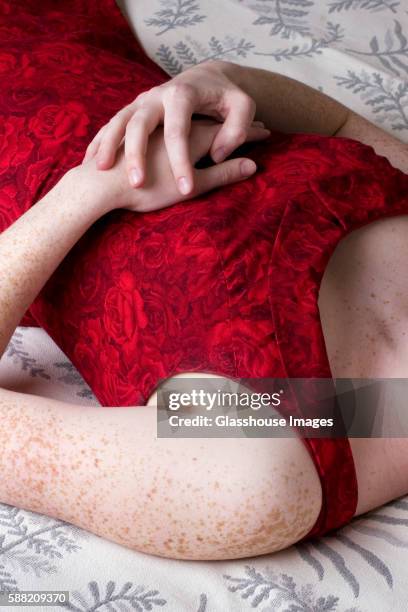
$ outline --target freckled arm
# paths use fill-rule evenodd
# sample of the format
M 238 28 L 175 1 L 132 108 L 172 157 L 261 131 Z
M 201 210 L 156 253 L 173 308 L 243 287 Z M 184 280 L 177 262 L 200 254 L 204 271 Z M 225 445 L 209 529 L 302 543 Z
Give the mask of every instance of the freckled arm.
M 91 225 L 109 209 L 97 185 L 84 180 L 84 170 L 81 174 L 75 169 L 68 172 L 50 192 L 0 235 L 0 358 L 3 353 L 18 323 L 43 286 L 68 252 Z

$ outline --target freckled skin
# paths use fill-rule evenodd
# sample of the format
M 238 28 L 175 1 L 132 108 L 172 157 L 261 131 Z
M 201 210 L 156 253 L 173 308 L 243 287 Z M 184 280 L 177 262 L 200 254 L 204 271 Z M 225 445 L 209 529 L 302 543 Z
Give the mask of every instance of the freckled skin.
M 0 456 L 0 501 L 60 518 L 124 545 L 150 554 L 185 559 L 223 559 L 259 555 L 286 547 L 307 533 L 316 520 L 321 504 L 321 488 L 313 463 L 302 442 L 294 438 L 272 440 L 262 439 L 202 439 L 197 455 L 197 440 L 181 439 L 156 439 L 156 412 L 151 406 L 111 410 L 107 408 L 76 406 L 45 399 L 2 390 L 0 396 L 0 443 L 3 450 Z
M 335 376 L 354 377 L 403 377 L 407 376 L 408 352 L 404 337 L 407 331 L 408 299 L 406 267 L 408 255 L 408 216 L 381 220 L 354 232 L 341 242 L 338 246 L 325 272 L 319 298 L 319 307 L 331 368 Z
M 319 308 L 330 365 L 334 377 L 369 378 L 408 378 L 408 346 L 406 342 L 408 327 L 408 215 L 380 220 L 353 232 L 339 244 L 326 268 L 319 295 Z M 408 438 L 365 439 L 355 438 L 350 439 L 357 474 L 359 497 L 356 515 L 360 514 L 408 492 Z

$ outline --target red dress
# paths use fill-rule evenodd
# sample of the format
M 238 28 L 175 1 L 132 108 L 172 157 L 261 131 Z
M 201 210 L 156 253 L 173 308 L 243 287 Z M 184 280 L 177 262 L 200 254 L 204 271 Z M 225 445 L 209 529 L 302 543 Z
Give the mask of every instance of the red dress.
M 234 378 L 331 377 L 317 305 L 320 282 L 331 253 L 347 233 L 380 217 L 408 213 L 408 176 L 392 167 L 386 159 L 376 155 L 372 148 L 348 139 L 274 133 L 267 141 L 251 146 L 250 154 L 260 167 L 255 177 L 194 200 L 155 213 L 139 214 L 116 210 L 97 221 L 70 252 L 31 307 L 23 323 L 35 322 L 46 330 L 76 366 L 103 405 L 124 406 L 144 404 L 160 380 L 184 371 L 210 372 Z M 0 3 L 0 74 L 3 82 L 0 97 L 0 230 L 7 227 L 55 184 L 66 170 L 80 163 L 87 145 L 100 126 L 141 91 L 165 81 L 167 76 L 143 54 L 114 0 L 13 0 Z M 356 475 L 349 441 L 345 438 L 304 440 L 319 474 L 323 491 L 323 505 L 317 521 L 307 537 L 323 534 L 350 521 L 358 504 Z

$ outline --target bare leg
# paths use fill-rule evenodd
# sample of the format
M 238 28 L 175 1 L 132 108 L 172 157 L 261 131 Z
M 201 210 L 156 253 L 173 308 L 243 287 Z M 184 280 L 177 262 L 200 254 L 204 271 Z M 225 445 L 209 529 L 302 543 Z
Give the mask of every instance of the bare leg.
M 320 483 L 311 459 L 302 442 L 296 439 L 156 439 L 156 410 L 151 406 L 135 408 L 104 408 L 77 406 L 0 389 L 0 473 L 0 501 L 63 519 L 126 546 L 148 553 L 182 559 L 225 559 L 257 555 L 285 548 L 305 535 L 313 525 L 320 511 L 321 499 Z
M 334 377 L 390 378 L 397 377 L 408 377 L 408 278 L 406 273 L 408 257 L 408 216 L 378 221 L 354 232 L 339 244 L 326 270 L 321 288 L 319 302 L 320 312 L 331 369 Z M 356 515 L 360 514 L 408 492 L 408 438 L 350 439 L 357 472 L 359 497 Z

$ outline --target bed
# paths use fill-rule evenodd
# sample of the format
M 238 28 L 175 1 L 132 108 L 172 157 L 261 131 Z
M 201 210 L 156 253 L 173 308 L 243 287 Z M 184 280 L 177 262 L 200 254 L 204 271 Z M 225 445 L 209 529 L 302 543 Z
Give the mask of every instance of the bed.
M 132 551 L 63 522 L 0 503 L 0 591 L 47 590 L 70 590 L 70 603 L 52 607 L 78 612 L 148 610 L 211 612 L 258 610 L 263 612 L 282 611 L 318 611 L 364 612 L 374 610 L 406 610 L 408 574 L 408 496 L 356 519 L 348 526 L 331 535 L 300 544 L 273 555 L 225 562 L 195 562 L 168 560 Z M 147 53 L 172 76 L 206 58 L 219 58 L 281 72 L 318 88 L 408 143 L 408 11 L 404 0 L 225 0 L 221 3 L 208 0 L 123 0 L 119 3 Z M 91 391 L 73 366 L 44 331 L 36 328 L 17 327 L 0 364 L 0 384 L 7 388 L 83 404 L 99 405 Z

